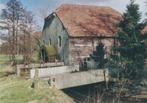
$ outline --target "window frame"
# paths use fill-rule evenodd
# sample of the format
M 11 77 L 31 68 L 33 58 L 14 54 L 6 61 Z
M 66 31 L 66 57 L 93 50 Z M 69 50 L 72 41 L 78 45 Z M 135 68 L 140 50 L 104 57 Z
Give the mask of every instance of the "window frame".
M 62 45 L 62 37 L 60 35 L 58 38 L 58 46 L 61 47 Z
M 52 45 L 51 38 L 49 38 L 49 45 L 51 46 Z

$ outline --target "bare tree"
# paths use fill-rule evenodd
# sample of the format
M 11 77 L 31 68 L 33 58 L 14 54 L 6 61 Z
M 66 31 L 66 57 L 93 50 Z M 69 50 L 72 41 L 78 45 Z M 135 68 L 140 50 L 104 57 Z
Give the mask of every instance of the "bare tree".
M 9 38 L 10 36 L 12 39 L 12 43 L 11 41 L 12 47 L 11 53 L 12 55 L 12 60 L 15 65 L 15 59 L 16 51 L 17 45 L 16 47 L 17 43 L 17 40 L 18 26 L 17 26 L 19 22 L 21 19 L 22 5 L 20 1 L 14 0 L 10 0 L 7 4 L 7 8 L 3 10 L 3 13 L 6 20 L 9 21 L 9 25 L 8 27 L 9 31 L 12 31 L 12 33 L 13 34 L 9 34 Z M 11 37 L 10 35 L 11 35 L 13 36 Z
M 24 20 L 23 24 L 24 26 L 23 30 L 24 36 L 24 54 L 23 52 L 24 56 L 24 60 L 27 61 L 28 61 L 30 56 L 31 56 L 32 52 L 32 36 L 34 29 L 33 27 L 35 23 L 33 17 L 34 17 L 32 13 L 29 11 L 24 11 Z
M 24 56 L 24 60 L 26 60 L 32 52 L 32 40 L 32 36 L 31 36 L 34 30 L 33 31 L 34 22 L 35 24 L 33 17 L 34 19 L 34 15 L 31 12 L 26 10 L 23 6 L 20 1 L 14 0 L 10 0 L 7 4 L 7 8 L 3 10 L 2 15 L 3 13 L 3 19 L 6 20 L 7 27 L 8 31 L 9 43 L 10 50 L 8 51 L 11 51 L 11 57 L 14 64 L 15 62 L 15 56 L 16 54 L 20 54 L 20 51 L 22 51 L 21 54 L 22 52 Z M 22 42 L 21 40 L 23 40 L 23 44 Z

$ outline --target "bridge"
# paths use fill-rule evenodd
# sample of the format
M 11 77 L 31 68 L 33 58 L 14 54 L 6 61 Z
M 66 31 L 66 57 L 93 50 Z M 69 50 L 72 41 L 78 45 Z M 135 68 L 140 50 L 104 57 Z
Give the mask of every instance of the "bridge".
M 108 69 L 107 71 L 107 69 L 103 70 L 105 69 L 101 69 L 97 70 L 92 70 L 80 72 L 70 73 L 66 73 L 55 75 L 53 75 L 42 79 L 49 81 L 48 82 L 51 87 L 54 87 L 58 89 L 64 89 L 68 88 L 81 86 L 91 84 L 102 82 L 104 82 L 105 80 L 105 82 L 109 81 Z
M 109 76 L 108 69 L 96 69 L 85 71 L 80 71 L 79 67 L 78 65 L 70 66 L 64 66 L 62 62 L 60 63 L 52 63 L 40 64 L 22 65 L 17 65 L 17 75 L 20 76 L 21 76 L 22 73 L 21 72 L 27 71 L 27 75 L 29 75 L 32 80 L 35 76 L 36 72 L 38 72 L 37 74 L 38 76 L 36 77 L 42 78 L 40 79 L 46 80 L 51 87 L 54 87 L 58 89 L 63 89 L 75 87 L 86 85 L 102 82 L 106 82 L 109 81 Z

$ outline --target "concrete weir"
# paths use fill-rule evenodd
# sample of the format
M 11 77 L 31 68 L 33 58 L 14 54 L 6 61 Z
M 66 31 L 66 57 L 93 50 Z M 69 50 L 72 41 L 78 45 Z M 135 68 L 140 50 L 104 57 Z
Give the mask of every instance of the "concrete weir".
M 92 70 L 80 72 L 71 73 L 67 73 L 55 75 L 50 76 L 47 78 L 43 78 L 46 80 L 48 80 L 49 85 L 52 87 L 54 87 L 58 89 L 64 89 L 74 87 L 85 85 L 96 83 L 102 82 L 105 81 L 107 82 L 109 80 L 109 76 L 108 71 L 107 69 L 100 69 L 96 70 Z
M 25 65 L 18 65 L 17 68 L 17 75 L 20 76 L 23 72 L 27 71 L 28 76 L 33 79 L 35 77 L 35 73 L 38 72 L 37 74 L 39 78 L 43 79 L 48 81 L 48 84 L 52 87 L 54 87 L 58 89 L 64 89 L 68 88 L 81 86 L 86 85 L 97 83 L 105 81 L 107 82 L 109 80 L 109 76 L 108 69 L 96 69 L 85 71 L 80 71 L 79 67 L 78 65 L 70 66 L 66 66 L 62 65 L 62 63 L 47 63 L 43 65 L 35 64 L 23 66 Z
M 64 66 L 54 67 L 40 68 L 36 69 L 38 70 L 38 76 L 39 78 L 43 78 L 48 77 L 54 75 L 63 74 L 72 72 L 79 71 L 79 66 L 75 65 L 76 66 Z M 33 78 L 34 78 L 35 74 L 35 69 L 31 69 L 30 72 L 30 77 Z

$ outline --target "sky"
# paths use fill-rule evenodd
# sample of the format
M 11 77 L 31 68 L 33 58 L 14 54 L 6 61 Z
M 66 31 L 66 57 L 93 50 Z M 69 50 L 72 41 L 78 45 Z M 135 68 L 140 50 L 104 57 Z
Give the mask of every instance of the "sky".
M 32 12 L 35 16 L 36 23 L 41 27 L 43 27 L 44 21 L 44 17 L 43 19 L 42 15 L 44 11 L 49 15 L 52 12 L 62 4 L 68 3 L 69 4 L 77 4 L 88 5 L 105 6 L 109 6 L 117 10 L 122 13 L 126 10 L 126 5 L 129 4 L 129 0 L 20 0 L 25 8 L 30 11 L 32 11 Z M 136 0 L 136 4 L 137 2 L 140 6 L 140 10 L 143 14 L 142 18 L 145 18 L 145 13 L 147 10 L 147 6 L 145 6 L 145 2 L 147 2 L 147 0 Z M 0 0 L 0 12 L 1 14 L 1 9 L 4 9 L 6 4 L 9 0 Z

